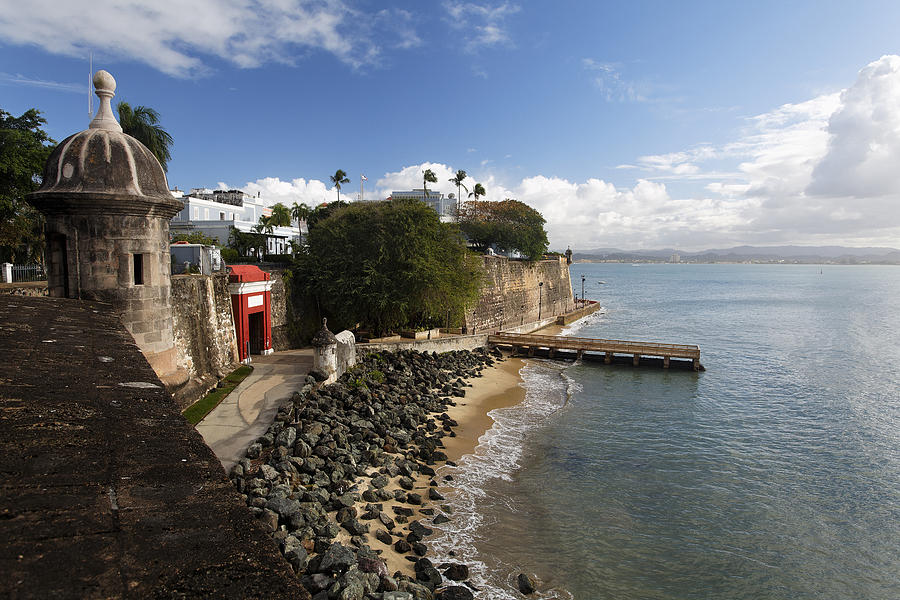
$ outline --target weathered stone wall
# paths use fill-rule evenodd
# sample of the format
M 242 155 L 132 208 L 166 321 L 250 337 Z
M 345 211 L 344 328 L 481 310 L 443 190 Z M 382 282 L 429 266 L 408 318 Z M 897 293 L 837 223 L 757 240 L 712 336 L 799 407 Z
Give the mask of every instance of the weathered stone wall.
M 399 350 L 415 350 L 421 352 L 435 352 L 439 353 L 463 350 L 471 350 L 487 346 L 488 333 L 482 334 L 446 337 L 421 340 L 407 340 L 395 342 L 381 342 L 357 344 L 357 353 L 364 358 L 369 352 L 384 351 L 395 352 Z
M 289 320 L 289 310 L 290 294 L 289 283 L 284 280 L 290 277 L 289 271 L 282 267 L 259 265 L 261 269 L 270 274 L 272 283 L 271 296 L 271 327 L 273 349 L 279 351 L 296 348 L 300 345 L 295 341 L 290 333 L 288 324 Z M 291 307 L 292 311 L 296 311 L 298 307 Z
M 5 297 L 0 304 L 0 347 L 5 351 L 0 366 L 3 414 L 0 424 L 0 540 L 0 587 L 4 598 L 275 598 L 310 599 L 261 520 L 255 519 L 227 478 L 221 463 L 183 417 L 110 305 L 58 298 Z
M 48 289 L 46 280 L 36 282 L 4 283 L 0 283 L 0 295 L 5 295 L 26 296 L 35 297 L 48 296 Z
M 533 262 L 508 259 L 504 257 L 484 256 L 485 279 L 479 300 L 475 307 L 465 315 L 465 323 L 469 333 L 476 333 L 513 327 L 563 314 L 574 307 L 574 302 L 568 268 L 564 257 Z
M 339 377 L 350 368 L 356 364 L 357 357 L 356 352 L 356 342 L 354 334 L 347 330 L 343 330 L 335 336 L 338 342 L 336 352 L 337 364 L 336 366 L 337 370 L 336 375 Z
M 237 366 L 238 356 L 227 274 L 218 273 L 209 276 L 197 275 L 180 275 L 172 277 L 171 297 L 173 306 L 175 343 L 178 350 L 178 367 L 191 373 L 188 383 L 175 391 L 176 400 L 183 407 L 194 401 Z

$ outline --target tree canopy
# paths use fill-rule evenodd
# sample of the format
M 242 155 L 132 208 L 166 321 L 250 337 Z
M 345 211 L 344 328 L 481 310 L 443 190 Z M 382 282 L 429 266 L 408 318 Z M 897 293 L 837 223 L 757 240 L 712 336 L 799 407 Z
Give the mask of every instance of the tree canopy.
M 415 199 L 395 199 L 391 201 L 356 203 L 339 208 L 310 228 L 307 250 L 298 261 L 295 273 L 315 298 L 322 314 L 341 327 L 352 327 L 357 323 L 379 334 L 400 328 L 430 327 L 444 323 L 449 314 L 452 320 L 459 321 L 466 306 L 477 298 L 481 277 L 480 260 L 467 250 L 456 225 L 441 223 L 437 214 L 425 204 Z
M 153 153 L 161 164 L 163 170 L 167 172 L 167 165 L 171 158 L 171 147 L 173 143 L 173 138 L 159 123 L 161 115 L 154 109 L 143 106 L 136 106 L 132 108 L 127 102 L 121 101 L 116 106 L 123 132 L 137 139 Z
M 37 109 L 30 109 L 17 118 L 0 108 L 0 262 L 42 262 L 44 247 L 42 215 L 24 200 L 25 195 L 37 189 L 42 179 L 43 169 L 55 143 L 42 128 L 46 121 Z
M 492 245 L 505 252 L 517 251 L 533 260 L 539 258 L 547 249 L 548 241 L 544 226 L 545 220 L 539 212 L 521 202 L 510 198 L 500 202 L 465 202 L 460 212 L 460 228 L 472 244 L 482 252 Z
M 306 219 L 308 229 L 312 229 L 318 222 L 327 218 L 337 210 L 342 207 L 348 206 L 348 203 L 344 201 L 334 201 L 320 205 L 311 210 L 307 215 Z
M 171 236 L 171 242 L 187 242 L 191 244 L 200 244 L 210 246 L 219 246 L 221 245 L 218 239 L 206 235 L 201 231 L 195 230 L 188 233 L 182 233 Z

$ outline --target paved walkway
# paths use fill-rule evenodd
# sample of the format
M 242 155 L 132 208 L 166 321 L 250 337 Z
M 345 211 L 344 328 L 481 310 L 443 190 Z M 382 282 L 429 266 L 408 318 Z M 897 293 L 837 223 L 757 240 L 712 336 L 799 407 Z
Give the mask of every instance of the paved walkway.
M 300 390 L 312 365 L 312 348 L 279 352 L 266 356 L 252 356 L 253 372 L 243 381 L 208 415 L 195 427 L 221 462 L 227 473 L 243 457 L 247 447 L 264 433 L 273 420 L 280 402 Z

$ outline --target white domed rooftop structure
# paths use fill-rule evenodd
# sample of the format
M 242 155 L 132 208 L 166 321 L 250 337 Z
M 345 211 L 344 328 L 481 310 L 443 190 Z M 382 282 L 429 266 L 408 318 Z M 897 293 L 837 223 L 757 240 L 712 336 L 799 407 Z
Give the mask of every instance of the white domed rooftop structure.
M 32 195 L 32 202 L 40 202 L 44 198 L 49 199 L 55 195 L 90 194 L 126 196 L 133 200 L 154 201 L 181 210 L 169 191 L 166 176 L 159 162 L 149 149 L 136 139 L 124 133 L 112 113 L 111 102 L 116 86 L 114 78 L 107 71 L 98 71 L 92 79 L 101 102 L 97 115 L 87 129 L 68 137 L 59 144 L 46 163 L 41 188 Z
M 155 156 L 138 140 L 124 133 L 113 115 L 110 102 L 116 86 L 114 78 L 105 71 L 98 71 L 93 80 L 101 105 L 88 129 L 72 135 L 59 144 L 46 163 L 41 188 L 27 196 L 27 200 L 43 213 L 46 220 L 48 291 L 50 296 L 103 301 L 121 315 L 122 321 L 162 381 L 171 389 L 184 383 L 188 373 L 179 367 L 174 338 L 170 286 L 169 221 L 184 205 L 169 192 L 165 173 Z

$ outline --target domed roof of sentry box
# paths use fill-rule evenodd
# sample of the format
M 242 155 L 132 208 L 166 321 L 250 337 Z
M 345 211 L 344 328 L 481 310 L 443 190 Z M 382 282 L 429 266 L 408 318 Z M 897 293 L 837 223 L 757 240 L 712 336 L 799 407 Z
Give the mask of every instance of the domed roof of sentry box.
M 174 208 L 181 204 L 169 192 L 166 176 L 159 162 L 149 149 L 136 139 L 124 133 L 113 115 L 111 102 L 116 86 L 115 80 L 108 72 L 101 70 L 94 75 L 93 81 L 96 93 L 100 99 L 100 106 L 88 129 L 68 137 L 57 146 L 45 165 L 43 181 L 40 189 L 30 195 L 30 199 L 36 201 L 58 195 L 75 196 L 85 194 L 94 197 L 127 196 L 153 202 L 161 202 Z
M 322 347 L 337 344 L 337 338 L 327 327 L 327 319 L 323 318 L 322 327 L 315 335 L 310 342 L 313 347 Z

